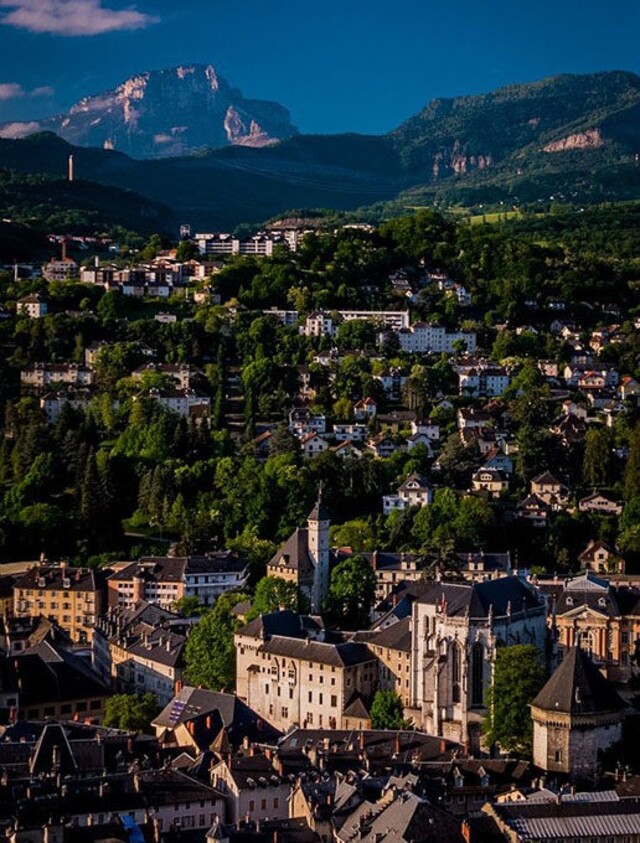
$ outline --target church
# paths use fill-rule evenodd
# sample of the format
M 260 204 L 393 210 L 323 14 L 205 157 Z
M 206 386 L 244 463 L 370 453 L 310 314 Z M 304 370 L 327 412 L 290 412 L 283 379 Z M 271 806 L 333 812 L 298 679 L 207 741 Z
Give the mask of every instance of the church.
M 298 527 L 267 565 L 267 575 L 281 578 L 287 581 L 296 583 L 301 594 L 308 599 L 311 614 L 319 614 L 329 589 L 330 567 L 330 539 L 329 535 L 330 519 L 322 498 L 321 489 L 315 505 L 307 517 L 307 527 Z
M 436 734 L 467 745 L 472 751 L 480 747 L 482 721 L 486 715 L 486 694 L 492 683 L 496 648 L 502 645 L 534 644 L 544 657 L 547 643 L 546 598 L 519 577 L 508 576 L 481 583 L 426 582 L 418 598 L 413 602 L 411 620 L 412 643 L 411 648 L 411 705 L 414 722 L 430 734 Z

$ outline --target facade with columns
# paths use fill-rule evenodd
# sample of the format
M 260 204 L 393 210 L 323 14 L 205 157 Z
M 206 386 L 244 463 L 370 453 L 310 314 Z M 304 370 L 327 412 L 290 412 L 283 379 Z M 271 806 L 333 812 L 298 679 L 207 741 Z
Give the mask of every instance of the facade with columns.
M 544 655 L 547 643 L 546 602 L 544 596 L 518 577 L 511 576 L 481 583 L 430 583 L 412 608 L 412 643 L 411 706 L 409 711 L 417 725 L 429 733 L 443 736 L 477 749 L 480 743 L 480 724 L 486 713 L 486 694 L 492 682 L 496 648 L 502 644 L 535 644 Z

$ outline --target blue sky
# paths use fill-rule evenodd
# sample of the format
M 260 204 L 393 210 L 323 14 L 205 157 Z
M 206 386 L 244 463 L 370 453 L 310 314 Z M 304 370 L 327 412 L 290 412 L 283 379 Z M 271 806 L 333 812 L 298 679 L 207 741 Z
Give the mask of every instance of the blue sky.
M 421 0 L 131 0 L 0 0 L 0 121 L 32 119 L 63 110 L 83 96 L 111 88 L 134 72 L 189 63 L 210 63 L 248 97 L 277 100 L 290 109 L 295 124 L 305 132 L 353 131 L 379 133 L 393 128 L 433 98 L 488 91 L 509 83 L 534 80 L 556 73 L 624 69 L 640 73 L 640 0 L 510 0 L 459 0 L 452 2 Z

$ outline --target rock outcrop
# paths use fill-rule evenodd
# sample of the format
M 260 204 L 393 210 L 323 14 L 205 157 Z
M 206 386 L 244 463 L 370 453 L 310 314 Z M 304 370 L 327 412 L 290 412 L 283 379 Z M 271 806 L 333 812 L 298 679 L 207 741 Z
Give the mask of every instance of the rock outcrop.
M 139 74 L 125 81 L 114 90 L 82 99 L 65 114 L 37 122 L 4 124 L 0 129 L 0 137 L 23 137 L 39 130 L 51 130 L 74 145 L 99 147 L 118 150 L 137 158 L 165 157 L 188 154 L 203 149 L 232 145 L 264 146 L 298 133 L 291 123 L 288 110 L 277 103 L 257 100 L 247 100 L 209 65 L 191 65 Z

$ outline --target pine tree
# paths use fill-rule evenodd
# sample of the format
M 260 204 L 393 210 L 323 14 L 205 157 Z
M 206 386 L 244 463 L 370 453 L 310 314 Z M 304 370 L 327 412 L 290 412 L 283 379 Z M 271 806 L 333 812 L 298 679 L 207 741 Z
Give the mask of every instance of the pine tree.
M 624 476 L 624 494 L 626 499 L 630 500 L 635 497 L 640 495 L 640 423 L 637 423 L 631 435 L 629 445 L 629 453 Z

